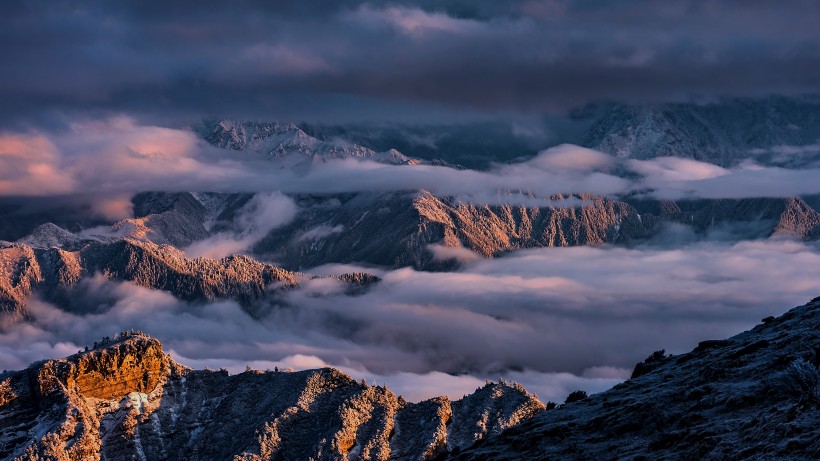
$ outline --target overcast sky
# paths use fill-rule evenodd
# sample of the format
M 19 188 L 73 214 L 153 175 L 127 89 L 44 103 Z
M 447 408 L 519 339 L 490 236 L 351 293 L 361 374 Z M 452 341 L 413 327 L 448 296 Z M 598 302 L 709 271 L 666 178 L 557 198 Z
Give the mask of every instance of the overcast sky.
M 33 1 L 12 0 L 4 2 L 0 28 L 2 72 L 0 76 L 1 122 L 9 124 L 30 118 L 76 111 L 128 113 L 168 124 L 208 115 L 277 118 L 297 121 L 404 120 L 443 121 L 516 113 L 560 112 L 595 100 L 671 100 L 785 93 L 816 93 L 820 84 L 820 2 L 805 0 L 622 1 L 570 0 L 312 1 L 297 0 L 263 1 Z

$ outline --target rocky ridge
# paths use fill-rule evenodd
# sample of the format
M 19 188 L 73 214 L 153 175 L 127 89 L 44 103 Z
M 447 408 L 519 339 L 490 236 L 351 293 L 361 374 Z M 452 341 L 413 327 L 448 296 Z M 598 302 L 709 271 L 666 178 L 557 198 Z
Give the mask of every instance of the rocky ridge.
M 191 259 L 174 247 L 128 238 L 105 242 L 89 242 L 77 249 L 49 248 L 35 248 L 19 243 L 0 245 L 0 316 L 4 322 L 18 320 L 27 317 L 26 302 L 28 297 L 35 293 L 59 305 L 70 305 L 74 290 L 81 280 L 98 274 L 108 279 L 131 282 L 144 287 L 167 291 L 180 299 L 190 301 L 224 299 L 233 299 L 249 309 L 252 301 L 275 291 L 295 287 L 303 276 L 241 255 L 216 260 L 205 258 Z M 357 287 L 373 282 L 373 278 L 360 274 L 340 279 Z
M 425 191 L 415 192 L 371 193 L 293 196 L 299 211 L 290 223 L 272 230 L 251 248 L 252 252 L 291 270 L 300 270 L 328 263 L 361 263 L 392 267 L 411 266 L 422 269 L 451 268 L 452 262 L 437 260 L 429 250 L 430 245 L 465 248 L 487 258 L 522 248 L 630 243 L 649 239 L 665 231 L 670 224 L 686 225 L 696 236 L 717 232 L 738 240 L 782 236 L 808 240 L 820 239 L 820 214 L 800 197 L 744 199 L 670 201 L 608 198 L 586 194 L 554 197 L 550 206 L 514 205 L 486 205 L 471 203 L 452 197 L 437 197 Z M 135 197 L 135 215 L 150 228 L 153 222 L 186 222 L 182 229 L 196 228 L 208 234 L 230 228 L 236 213 L 253 196 L 249 194 L 212 194 L 211 212 L 195 211 L 203 199 L 188 193 L 143 193 Z M 188 232 L 175 236 L 172 226 L 128 236 L 162 243 L 173 240 L 188 242 Z
M 444 397 L 411 404 L 384 387 L 365 385 L 332 368 L 294 372 L 248 370 L 235 376 L 223 371 L 192 370 L 182 366 L 163 353 L 160 342 L 140 333 L 127 333 L 108 339 L 89 350 L 63 359 L 36 363 L 25 370 L 0 374 L 0 458 L 20 460 L 51 459 L 141 459 L 260 460 L 293 459 L 335 460 L 425 460 L 469 445 L 528 419 L 544 410 L 544 405 L 518 385 L 492 382 L 456 402 Z
M 673 357 L 659 350 L 637 366 L 632 378 L 608 391 L 542 413 L 496 436 L 482 441 L 450 458 L 456 460 L 581 459 L 794 459 L 817 459 L 820 455 L 820 427 L 817 423 L 820 412 L 820 297 L 796 308 L 777 318 L 770 317 L 751 330 L 728 339 L 703 341 L 691 352 Z
M 326 197 L 305 196 L 295 198 L 301 209 L 291 223 L 273 230 L 253 247 L 254 252 L 270 258 L 289 269 L 299 270 L 331 262 L 373 264 L 391 267 L 413 266 L 422 269 L 439 269 L 451 267 L 453 261 L 440 261 L 429 249 L 430 245 L 465 248 L 484 257 L 491 257 L 522 248 L 610 244 L 623 244 L 643 241 L 663 233 L 671 223 L 687 226 L 697 236 L 721 231 L 736 239 L 761 238 L 784 236 L 807 240 L 820 238 L 820 214 L 799 198 L 679 201 L 620 200 L 584 194 L 570 197 L 555 197 L 554 206 L 480 205 L 463 202 L 455 198 L 437 197 L 423 191 L 417 193 L 366 194 Z M 562 200 L 570 204 L 562 207 Z
M 424 193 L 361 194 L 295 197 L 300 209 L 292 222 L 270 232 L 252 247 L 253 253 L 293 271 L 333 262 L 371 264 L 392 267 L 411 266 L 426 270 L 449 269 L 458 261 L 431 252 L 431 245 L 467 249 L 483 257 L 493 257 L 520 248 L 631 243 L 659 236 L 671 224 L 685 225 L 696 234 L 723 233 L 720 238 L 742 239 L 784 236 L 808 240 L 820 239 L 820 214 L 800 198 L 668 202 L 611 199 L 594 196 L 556 197 L 556 204 L 566 199 L 574 206 L 532 207 L 509 205 L 477 205 Z M 35 292 L 58 305 L 70 303 L 72 290 L 81 280 L 98 274 L 110 279 L 129 281 L 145 287 L 168 291 L 183 300 L 235 299 L 249 310 L 254 301 L 277 290 L 297 286 L 300 275 L 242 254 L 222 259 L 188 258 L 183 251 L 165 242 L 182 243 L 204 238 L 230 225 L 233 216 L 251 196 L 246 194 L 145 193 L 135 197 L 135 210 L 139 217 L 116 224 L 113 231 L 72 233 L 52 224 L 41 225 L 32 234 L 15 243 L 0 243 L 0 311 L 5 321 L 26 317 L 25 299 Z M 341 279 L 356 292 L 376 279 L 355 274 Z M 118 233 L 137 220 L 140 224 L 139 231 Z

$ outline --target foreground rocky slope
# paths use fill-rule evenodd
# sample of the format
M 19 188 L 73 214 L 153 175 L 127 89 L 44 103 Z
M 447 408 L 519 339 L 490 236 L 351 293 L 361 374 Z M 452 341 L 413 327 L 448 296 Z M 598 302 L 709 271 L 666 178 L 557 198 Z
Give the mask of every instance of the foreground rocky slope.
M 332 368 L 294 372 L 249 371 L 231 376 L 221 371 L 196 371 L 181 366 L 164 354 L 159 341 L 135 332 L 104 341 L 91 350 L 62 359 L 37 363 L 25 370 L 0 374 L 0 459 L 111 459 L 287 460 L 296 459 L 333 460 L 355 459 L 376 460 L 424 460 L 468 445 L 528 419 L 543 410 L 543 405 L 519 386 L 490 383 L 458 401 L 440 397 L 415 404 L 407 402 L 384 387 L 367 386 Z
M 451 458 L 460 460 L 594 459 L 818 459 L 820 453 L 820 297 L 808 304 L 794 309 L 779 318 L 769 318 L 751 330 L 725 340 L 704 341 L 692 352 L 676 356 L 665 356 L 662 352 L 654 354 L 636 367 L 633 378 L 609 391 L 543 413 L 497 436 L 480 442 Z

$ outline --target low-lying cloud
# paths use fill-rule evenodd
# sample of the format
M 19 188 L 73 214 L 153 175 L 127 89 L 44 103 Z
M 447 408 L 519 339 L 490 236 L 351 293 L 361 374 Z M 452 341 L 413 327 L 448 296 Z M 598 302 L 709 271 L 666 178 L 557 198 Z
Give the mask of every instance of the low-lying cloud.
M 502 377 L 520 382 L 546 400 L 561 400 L 575 387 L 597 392 L 627 377 L 635 363 L 659 348 L 675 353 L 685 352 L 704 339 L 728 337 L 752 326 L 768 315 L 777 315 L 820 294 L 820 251 L 816 246 L 788 240 L 764 240 L 738 243 L 702 242 L 671 250 L 658 247 L 617 248 L 599 247 L 526 249 L 498 259 L 466 261 L 459 270 L 435 274 L 406 269 L 379 272 L 382 281 L 363 294 L 351 296 L 334 280 L 315 280 L 281 298 L 265 317 L 256 321 L 233 302 L 185 303 L 168 294 L 97 277 L 84 282 L 82 300 L 91 307 L 70 312 L 39 301 L 31 301 L 32 319 L 0 332 L 0 368 L 18 369 L 37 359 L 67 355 L 105 335 L 131 328 L 141 329 L 159 338 L 178 360 L 193 366 L 225 367 L 239 372 L 247 363 L 257 368 L 335 366 L 370 382 L 385 382 L 407 397 L 418 399 L 444 393 L 459 397 L 487 379 Z M 325 266 L 316 272 L 331 273 L 358 269 L 350 266 Z
M 120 117 L 74 124 L 68 130 L 51 133 L 5 133 L 0 139 L 0 195 L 41 196 L 76 194 L 97 195 L 101 203 L 95 206 L 111 215 L 122 214 L 125 195 L 148 190 L 177 191 L 270 192 L 325 194 L 370 191 L 382 192 L 426 189 L 439 196 L 453 196 L 475 203 L 553 206 L 550 195 L 583 193 L 610 195 L 638 193 L 665 199 L 706 198 L 778 197 L 820 193 L 817 169 L 796 170 L 762 166 L 749 162 L 734 168 L 725 168 L 689 159 L 664 157 L 648 160 L 622 160 L 594 150 L 566 144 L 547 149 L 533 158 L 517 163 L 493 165 L 488 171 L 465 170 L 429 165 L 390 165 L 350 158 L 312 163 L 308 169 L 284 169 L 276 160 L 255 153 L 221 150 L 208 145 L 190 131 L 138 125 L 133 119 Z
M 185 252 L 192 257 L 221 258 L 243 252 L 275 228 L 285 225 L 295 217 L 297 212 L 297 207 L 293 199 L 278 192 L 256 194 L 238 211 L 231 230 L 217 233 L 205 239 L 196 242 L 185 248 Z

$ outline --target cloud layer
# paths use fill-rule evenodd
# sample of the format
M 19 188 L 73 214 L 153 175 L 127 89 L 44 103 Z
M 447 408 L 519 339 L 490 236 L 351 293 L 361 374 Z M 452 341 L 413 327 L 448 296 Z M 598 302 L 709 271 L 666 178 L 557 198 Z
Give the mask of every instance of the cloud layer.
M 317 280 L 288 295 L 284 303 L 264 307 L 268 314 L 257 322 L 232 302 L 193 304 L 181 302 L 168 294 L 94 277 L 82 283 L 78 297 L 86 308 L 72 314 L 41 302 L 31 302 L 33 319 L 0 333 L 0 368 L 16 369 L 42 357 L 57 357 L 72 353 L 102 336 L 130 328 L 141 329 L 161 339 L 177 360 L 193 366 L 225 367 L 239 372 L 247 363 L 258 368 L 336 366 L 371 382 L 385 382 L 407 397 L 420 399 L 446 392 L 455 398 L 471 391 L 481 382 L 501 376 L 523 383 L 546 400 L 561 400 L 575 387 L 597 392 L 628 376 L 635 363 L 659 348 L 679 354 L 692 348 L 701 340 L 727 337 L 819 295 L 820 251 L 816 247 L 792 241 L 755 241 L 736 244 L 700 243 L 680 249 L 587 247 L 528 250 L 493 260 L 466 261 L 459 271 L 440 273 L 417 272 L 410 269 L 381 272 L 382 281 L 364 295 L 350 296 L 333 280 Z M 319 272 L 350 271 L 351 267 L 325 267 Z
M 271 192 L 327 194 L 367 191 L 376 192 L 428 190 L 438 196 L 454 196 L 469 202 L 497 204 L 503 203 L 547 206 L 560 205 L 544 198 L 557 194 L 588 193 L 603 195 L 642 193 L 665 199 L 708 198 L 778 197 L 820 193 L 819 169 L 795 170 L 761 166 L 748 162 L 730 169 L 689 159 L 664 157 L 648 160 L 622 160 L 594 150 L 566 144 L 547 149 L 531 159 L 515 163 L 493 165 L 488 171 L 463 170 L 431 165 L 389 165 L 349 158 L 313 163 L 309 169 L 298 171 L 282 168 L 276 160 L 252 153 L 218 149 L 206 144 L 192 132 L 139 124 L 131 118 L 121 116 L 73 123 L 68 129 L 51 132 L 8 132 L 0 135 L 0 196 L 47 196 L 81 194 L 98 196 L 97 208 L 110 214 L 121 214 L 126 207 L 128 194 L 149 190 L 178 191 Z
M 185 248 L 185 252 L 191 257 L 204 257 L 217 259 L 243 252 L 254 243 L 258 241 L 275 228 L 285 225 L 293 219 L 297 212 L 297 206 L 292 199 L 278 192 L 256 194 L 242 208 L 237 211 L 237 215 L 232 224 L 234 229 L 217 233 L 203 240 L 197 241 Z

